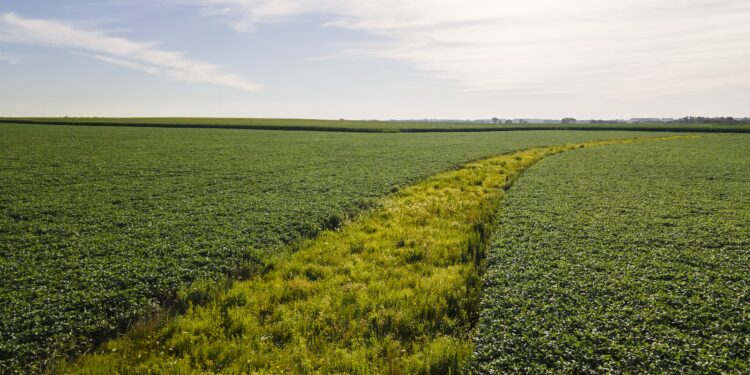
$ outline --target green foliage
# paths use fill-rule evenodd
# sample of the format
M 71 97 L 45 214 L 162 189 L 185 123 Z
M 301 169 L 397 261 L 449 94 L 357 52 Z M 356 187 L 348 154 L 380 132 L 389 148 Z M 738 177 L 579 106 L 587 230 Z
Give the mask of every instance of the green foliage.
M 593 148 L 566 153 L 540 162 L 519 180 L 503 202 L 490 244 L 481 314 L 476 341 L 476 372 L 481 373 L 593 373 L 750 373 L 750 187 L 750 160 L 747 153 L 750 136 L 706 136 L 700 139 Z
M 380 209 L 369 212 L 336 231 L 326 231 L 302 246 L 299 251 L 278 261 L 271 271 L 257 278 L 237 283 L 207 305 L 194 307 L 164 326 L 108 342 L 98 354 L 84 356 L 79 363 L 65 370 L 75 373 L 158 373 L 189 369 L 193 372 L 262 373 L 341 373 L 446 374 L 466 372 L 472 348 L 470 337 L 476 317 L 480 283 L 478 275 L 488 223 L 510 179 L 544 156 L 585 146 L 569 145 L 534 149 L 472 162 L 460 169 L 442 173 L 384 200 Z M 601 145 L 610 142 L 593 142 L 586 145 Z
M 574 119 L 564 119 L 562 124 L 530 124 L 523 120 L 520 124 L 479 123 L 473 122 L 408 122 L 386 121 L 334 120 L 299 119 L 230 118 L 75 118 L 0 118 L 0 123 L 53 124 L 93 126 L 157 127 L 176 128 L 214 128 L 237 129 L 276 130 L 354 132 L 374 133 L 413 132 L 476 132 L 526 130 L 593 130 L 697 132 L 737 132 L 746 133 L 750 132 L 750 124 L 733 121 L 709 122 L 678 121 L 674 123 L 638 123 L 632 124 L 597 121 L 591 124 L 576 124 Z
M 518 132 L 483 134 L 357 134 L 229 130 L 43 126 L 0 124 L 0 305 L 0 373 L 28 373 L 55 366 L 51 356 L 68 357 L 89 349 L 169 305 L 189 310 L 190 304 L 210 299 L 196 283 L 223 282 L 228 276 L 244 279 L 265 268 L 269 258 L 326 228 L 334 228 L 362 209 L 373 207 L 373 200 L 430 175 L 487 155 L 535 146 L 617 137 L 632 137 L 638 133 L 556 132 Z M 405 246 L 415 262 L 426 255 Z M 197 287 L 195 294 L 177 294 L 192 285 Z M 281 330 L 271 337 L 285 341 Z M 361 243 L 363 253 L 369 244 Z

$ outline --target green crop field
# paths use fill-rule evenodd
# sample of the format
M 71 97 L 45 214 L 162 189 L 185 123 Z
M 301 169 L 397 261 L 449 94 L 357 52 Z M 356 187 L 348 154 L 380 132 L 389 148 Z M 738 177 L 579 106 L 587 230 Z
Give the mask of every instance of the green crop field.
M 710 136 L 697 139 L 612 146 L 574 151 L 543 160 L 524 175 L 510 191 L 501 207 L 495 233 L 490 241 L 481 317 L 476 338 L 476 368 L 479 373 L 737 373 L 750 372 L 750 160 L 748 136 Z
M 93 118 L 89 117 L 77 118 L 73 117 L 57 118 L 0 118 L 0 123 L 50 124 L 68 125 L 187 128 L 219 128 L 277 130 L 294 130 L 379 133 L 380 132 L 474 132 L 526 130 L 589 130 L 630 131 L 717 132 L 722 133 L 733 132 L 750 133 L 750 123 L 712 124 L 648 123 L 543 124 L 497 124 L 468 122 L 373 121 L 351 120 L 283 119 L 249 118 Z
M 64 367 L 64 372 L 85 374 L 134 373 L 253 373 L 442 374 L 461 373 L 467 370 L 472 347 L 470 338 L 477 311 L 484 242 L 490 230 L 488 220 L 496 210 L 497 204 L 518 174 L 543 157 L 583 147 L 596 147 L 619 142 L 635 142 L 639 140 L 590 142 L 529 149 L 469 163 L 459 169 L 440 173 L 383 200 L 383 207 L 366 213 L 337 231 L 327 231 L 301 247 L 297 252 L 275 264 L 272 270 L 260 277 L 238 282 L 225 292 L 220 292 L 207 304 L 190 306 L 185 314 L 164 323 L 141 325 L 126 335 L 105 345 L 97 353 L 84 356 L 76 365 Z
M 452 132 L 466 124 L 432 124 L 245 119 L 25 119 L 53 124 L 16 124 L 0 120 L 0 344 L 0 373 L 141 373 L 246 372 L 337 373 L 674 372 L 745 372 L 749 361 L 750 229 L 750 135 L 706 133 L 744 129 L 717 125 L 684 126 L 679 138 L 657 126 L 644 131 L 594 130 Z M 698 139 L 684 130 L 702 130 Z M 274 131 L 304 128 L 316 131 Z
M 283 132 L 213 129 L 169 129 L 114 127 L 80 127 L 0 124 L 0 284 L 0 373 L 35 371 L 49 365 L 51 356 L 66 357 L 90 349 L 163 306 L 175 305 L 177 292 L 198 280 L 223 280 L 228 276 L 245 278 L 262 268 L 275 254 L 282 254 L 304 237 L 312 237 L 322 229 L 336 227 L 345 218 L 373 205 L 374 199 L 437 173 L 482 157 L 532 147 L 593 140 L 644 136 L 634 132 L 539 132 L 392 134 L 353 134 L 314 132 Z

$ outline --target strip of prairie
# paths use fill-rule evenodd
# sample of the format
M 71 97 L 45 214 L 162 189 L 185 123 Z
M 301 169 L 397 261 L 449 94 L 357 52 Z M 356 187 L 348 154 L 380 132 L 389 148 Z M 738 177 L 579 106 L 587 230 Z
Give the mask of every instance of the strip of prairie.
M 372 204 L 374 199 L 436 173 L 488 155 L 536 146 L 645 135 L 626 132 L 517 132 L 482 134 L 358 134 L 232 130 L 38 126 L 0 124 L 0 136 L 0 295 L 0 373 L 22 373 L 41 370 L 53 355 L 70 356 L 92 347 L 176 298 L 177 291 L 199 280 L 224 280 L 229 274 L 244 277 L 263 265 L 265 260 L 304 237 L 309 237 Z

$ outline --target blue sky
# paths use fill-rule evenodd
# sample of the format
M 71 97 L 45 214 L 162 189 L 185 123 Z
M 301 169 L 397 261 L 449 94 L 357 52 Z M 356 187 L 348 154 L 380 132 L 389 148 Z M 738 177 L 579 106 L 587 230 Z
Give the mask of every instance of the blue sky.
M 530 117 L 622 118 L 651 116 L 718 115 L 750 116 L 750 3 L 745 0 L 631 0 L 626 2 L 611 0 L 419 0 L 405 1 L 323 0 L 115 0 L 91 1 L 12 0 L 0 2 L 0 116 L 178 116 L 352 118 L 356 119 Z

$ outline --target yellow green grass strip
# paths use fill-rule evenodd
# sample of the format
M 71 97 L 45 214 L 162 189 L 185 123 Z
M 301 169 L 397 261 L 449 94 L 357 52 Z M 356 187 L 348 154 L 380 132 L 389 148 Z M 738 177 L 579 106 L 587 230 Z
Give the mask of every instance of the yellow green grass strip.
M 63 368 L 63 372 L 90 374 L 205 373 L 238 373 L 445 374 L 466 372 L 473 348 L 471 337 L 480 291 L 480 265 L 484 249 L 483 242 L 503 194 L 521 172 L 544 157 L 577 148 L 640 141 L 640 139 L 592 142 L 531 149 L 472 162 L 457 170 L 447 171 L 386 198 L 378 209 L 367 212 L 335 231 L 327 231 L 301 246 L 298 252 L 277 261 L 271 270 L 256 278 L 236 283 L 203 306 L 189 306 L 186 313 L 160 324 L 138 327 L 122 337 L 106 343 L 99 352 L 83 356 L 78 362 Z

